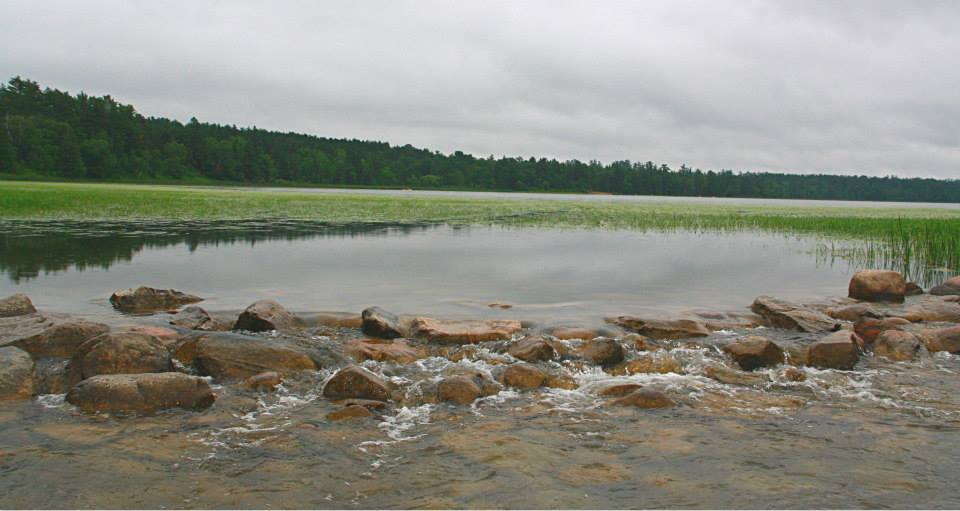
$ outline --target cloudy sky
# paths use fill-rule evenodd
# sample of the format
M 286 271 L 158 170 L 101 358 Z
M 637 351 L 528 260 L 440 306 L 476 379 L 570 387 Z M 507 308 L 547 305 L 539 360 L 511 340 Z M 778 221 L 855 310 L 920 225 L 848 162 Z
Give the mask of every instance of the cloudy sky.
M 627 159 L 751 171 L 821 172 L 960 178 L 960 1 L 705 1 L 621 2 L 511 1 L 178 2 L 0 1 L 0 75 L 5 79 L 18 74 L 70 92 L 108 93 L 145 114 L 310 133 L 324 136 L 382 140 L 445 151 L 603 160 Z

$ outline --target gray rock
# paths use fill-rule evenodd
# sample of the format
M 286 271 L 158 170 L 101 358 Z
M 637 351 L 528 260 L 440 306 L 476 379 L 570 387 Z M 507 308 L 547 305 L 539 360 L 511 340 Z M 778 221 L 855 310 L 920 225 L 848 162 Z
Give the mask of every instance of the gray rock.
M 33 383 L 34 362 L 28 353 L 18 348 L 9 346 L 0 348 L 0 402 L 28 399 L 33 395 Z
M 0 318 L 19 316 L 36 313 L 37 311 L 30 299 L 25 294 L 15 294 L 0 300 Z
M 770 324 L 776 327 L 813 333 L 834 331 L 841 327 L 837 321 L 822 313 L 808 307 L 767 296 L 761 296 L 756 298 L 751 307 L 752 311 L 761 316 Z
M 379 307 L 374 306 L 363 310 L 361 316 L 361 329 L 366 334 L 375 337 L 389 339 L 402 337 L 406 337 L 406 332 L 397 316 Z
M 187 304 L 194 303 L 204 300 L 200 297 L 171 289 L 158 289 L 145 286 L 141 286 L 137 288 L 130 288 L 117 291 L 111 295 L 110 301 L 114 308 L 124 312 L 150 312 L 174 309 Z
M 247 307 L 239 316 L 234 326 L 235 330 L 258 332 L 277 330 L 288 330 L 297 326 L 297 322 L 294 316 L 275 300 L 260 300 Z

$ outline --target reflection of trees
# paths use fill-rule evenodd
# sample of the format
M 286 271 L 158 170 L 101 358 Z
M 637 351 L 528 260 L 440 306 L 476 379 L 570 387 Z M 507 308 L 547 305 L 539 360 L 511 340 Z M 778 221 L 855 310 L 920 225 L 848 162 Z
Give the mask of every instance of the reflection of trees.
M 42 272 L 64 271 L 71 268 L 81 271 L 87 268 L 107 268 L 120 261 L 131 261 L 134 255 L 146 248 L 158 248 L 181 244 L 186 245 L 191 252 L 204 245 L 243 243 L 255 244 L 262 241 L 306 239 L 328 237 L 383 236 L 424 231 L 437 226 L 426 224 L 357 223 L 344 225 L 305 221 L 274 220 L 248 220 L 244 221 L 179 221 L 138 223 L 126 222 L 100 222 L 14 221 L 0 222 L 0 269 L 14 283 L 35 278 Z

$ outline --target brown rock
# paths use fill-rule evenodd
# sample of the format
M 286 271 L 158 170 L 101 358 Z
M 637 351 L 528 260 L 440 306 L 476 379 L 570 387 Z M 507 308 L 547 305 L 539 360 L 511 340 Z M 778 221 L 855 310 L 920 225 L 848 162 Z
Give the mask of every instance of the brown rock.
M 807 377 L 806 372 L 801 369 L 794 367 L 788 367 L 784 372 L 784 378 L 788 380 L 788 381 L 799 382 L 805 381 Z
M 214 318 L 204 309 L 198 306 L 187 306 L 178 312 L 170 321 L 171 324 L 185 329 L 204 331 L 226 331 L 230 329 L 229 325 L 225 324 Z
M 928 351 L 932 353 L 942 351 L 953 353 L 960 353 L 960 326 L 931 330 L 924 332 L 922 336 L 925 345 Z
M 945 299 L 928 299 L 914 305 L 907 307 L 901 311 L 895 311 L 890 313 L 891 316 L 899 317 L 914 322 L 960 322 L 960 303 L 949 301 L 950 296 Z
M 140 325 L 131 327 L 125 330 L 126 331 L 145 334 L 153 337 L 169 348 L 175 346 L 178 342 L 181 336 L 179 332 L 170 328 L 155 326 Z
M 887 318 L 879 319 L 864 317 L 854 322 L 854 331 L 863 341 L 867 345 L 872 344 L 878 335 L 887 330 L 898 330 L 911 323 L 907 320 L 902 318 Z
M 527 362 L 531 362 L 552 360 L 558 358 L 562 352 L 562 346 L 561 344 L 539 336 L 529 336 L 511 344 L 508 350 L 509 354 L 516 358 Z
M 644 387 L 642 386 L 644 385 L 628 383 L 629 384 L 618 384 L 603 388 L 599 393 L 601 396 L 608 397 L 623 397 Z
M 283 380 L 281 374 L 275 371 L 267 371 L 252 376 L 246 379 L 243 384 L 244 388 L 251 390 L 266 390 L 271 391 L 281 384 Z
M 762 373 L 749 373 L 739 371 L 718 365 L 709 365 L 704 368 L 705 376 L 725 384 L 750 386 L 763 385 L 771 381 L 769 375 Z
M 107 325 L 79 320 L 67 320 L 67 321 L 55 323 L 35 335 L 24 337 L 10 344 L 29 352 L 33 358 L 55 357 L 71 357 L 83 343 L 93 338 L 106 333 L 110 330 Z
M 374 414 L 367 408 L 362 406 L 352 405 L 327 413 L 326 418 L 331 421 L 336 421 L 352 419 L 372 417 Z
M 578 350 L 579 355 L 584 359 L 601 366 L 613 366 L 623 361 L 625 357 L 625 350 L 616 340 L 600 338 L 589 341 L 583 343 Z
M 467 372 L 469 373 L 454 374 L 446 377 L 438 384 L 438 400 L 445 401 L 461 405 L 468 405 L 478 398 L 495 394 L 500 390 L 498 386 L 488 381 L 486 377 L 481 373 L 477 372 Z
M 548 374 L 536 366 L 528 363 L 517 363 L 506 367 L 501 376 L 501 382 L 506 385 L 526 389 L 532 389 L 544 386 L 548 378 Z
M 876 302 L 892 302 L 903 303 L 906 290 L 906 284 L 902 274 L 898 272 L 885 270 L 860 270 L 855 273 L 850 281 L 848 289 L 848 297 L 862 300 Z
M 206 409 L 214 403 L 215 397 L 207 382 L 201 378 L 180 373 L 168 372 L 167 373 L 98 375 L 84 380 L 73 387 L 67 395 L 66 400 L 86 412 L 137 413 L 148 414 L 169 408 Z
M 647 409 L 664 408 L 669 408 L 675 406 L 675 402 L 662 392 L 656 390 L 640 388 L 623 397 L 611 401 L 607 404 L 617 406 L 630 406 Z
M 350 366 L 340 370 L 328 381 L 323 390 L 324 397 L 333 400 L 356 398 L 383 401 L 388 401 L 391 397 L 390 387 L 378 376 L 358 366 Z
M 386 409 L 389 404 L 384 401 L 361 399 L 348 399 L 344 400 L 334 401 L 338 404 L 345 407 L 354 406 L 360 406 L 372 410 L 379 410 Z
M 924 290 L 918 284 L 911 282 L 907 282 L 905 288 L 905 296 L 915 296 L 924 294 Z
M 832 318 L 816 310 L 786 301 L 766 296 L 757 297 L 751 307 L 752 311 L 761 316 L 771 325 L 776 327 L 814 333 L 819 332 L 833 331 L 838 329 L 840 325 Z
M 954 295 L 960 295 L 960 275 L 950 278 L 940 285 L 931 288 L 930 294 L 939 296 Z
M 38 312 L 32 302 L 26 295 L 19 293 L 0 299 L 0 318 L 20 316 L 30 314 Z
M 779 346 L 767 338 L 756 336 L 749 336 L 728 344 L 723 348 L 743 370 L 750 371 L 760 367 L 766 367 L 778 365 L 784 363 L 784 352 Z
M 916 336 L 908 332 L 896 330 L 888 330 L 881 333 L 876 339 L 874 346 L 874 353 L 879 356 L 882 356 L 895 361 L 903 361 L 914 359 L 923 345 Z
M 858 303 L 850 305 L 828 308 L 825 313 L 832 318 L 842 320 L 854 322 L 858 320 L 862 317 L 873 318 L 878 318 L 882 317 L 880 313 L 875 310 L 872 305 L 864 303 Z
M 202 298 L 171 289 L 158 289 L 142 286 L 137 288 L 131 288 L 117 291 L 111 295 L 110 301 L 114 308 L 126 312 L 142 312 L 163 311 L 178 308 L 183 305 L 199 302 Z
M 548 387 L 569 390 L 576 390 L 579 386 L 576 380 L 571 376 L 563 374 L 553 375 L 549 376 L 545 385 Z
M 680 362 L 670 354 L 662 353 L 642 356 L 638 358 L 624 362 L 610 370 L 610 374 L 615 375 L 652 374 L 682 373 L 682 368 Z
M 362 321 L 362 330 L 365 334 L 370 336 L 389 339 L 403 337 L 407 335 L 406 330 L 397 316 L 379 307 L 371 307 L 362 311 L 361 319 Z
M 824 369 L 837 369 L 848 370 L 853 369 L 859 358 L 859 351 L 856 333 L 844 330 L 829 335 L 812 344 L 808 352 L 808 365 Z
M 186 362 L 181 356 L 189 358 L 190 350 L 194 351 L 194 362 L 199 374 L 221 379 L 243 379 L 267 371 L 275 371 L 285 373 L 316 370 L 318 366 L 309 355 L 297 348 L 286 345 L 280 342 L 231 333 L 209 333 L 196 336 L 192 349 L 190 341 L 183 343 L 175 354 L 180 361 Z
M 234 330 L 258 332 L 277 330 L 288 330 L 297 326 L 296 318 L 281 305 L 277 302 L 272 300 L 260 300 L 247 307 L 239 316 L 234 326 Z
M 569 327 L 558 327 L 551 330 L 550 335 L 558 339 L 565 340 L 571 340 L 575 339 L 586 340 L 593 339 L 601 335 L 596 329 Z
M 0 402 L 27 399 L 33 395 L 33 385 L 34 363 L 28 353 L 16 347 L 9 346 L 0 348 Z
M 429 356 L 425 349 L 410 346 L 402 340 L 363 339 L 350 341 L 344 348 L 345 353 L 349 355 L 359 362 L 367 360 L 384 361 L 392 361 L 403 364 L 411 363 L 422 358 Z
M 619 316 L 611 321 L 616 325 L 656 339 L 679 339 L 695 337 L 704 337 L 710 335 L 710 332 L 702 322 L 690 319 L 674 319 L 670 320 L 641 318 L 629 316 Z
M 414 336 L 425 338 L 431 342 L 445 344 L 472 344 L 486 341 L 510 339 L 512 335 L 520 331 L 522 327 L 520 321 L 510 320 L 437 320 L 429 318 L 415 318 L 412 323 L 411 330 Z
M 110 332 L 88 340 L 77 349 L 68 366 L 67 370 L 69 381 L 73 383 L 96 375 L 115 374 L 156 373 L 170 371 L 173 367 L 170 354 L 165 345 L 151 335 L 135 332 Z

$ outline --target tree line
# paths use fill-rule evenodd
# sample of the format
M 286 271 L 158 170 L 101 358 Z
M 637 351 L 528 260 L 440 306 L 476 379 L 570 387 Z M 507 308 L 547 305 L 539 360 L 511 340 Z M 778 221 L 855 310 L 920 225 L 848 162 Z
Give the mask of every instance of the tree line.
M 478 157 L 458 151 L 451 154 L 382 142 L 329 138 L 199 122 L 195 117 L 185 124 L 171 119 L 141 116 L 132 105 L 121 104 L 108 95 L 98 97 L 39 87 L 39 83 L 15 76 L 0 88 L 0 174 L 10 177 L 37 177 L 72 180 L 166 181 L 202 181 L 263 184 L 339 185 L 479 190 L 589 192 L 647 195 L 947 202 L 960 202 L 960 180 L 884 177 L 713 171 L 626 160 L 609 162 L 509 157 Z

